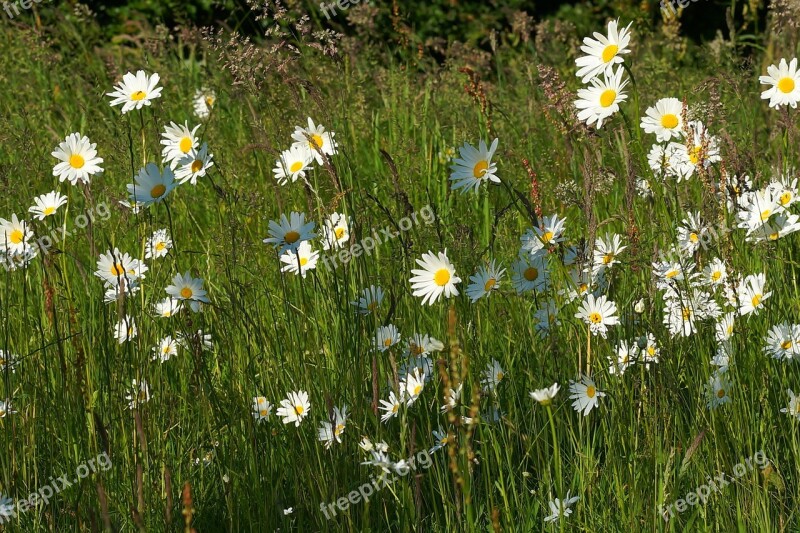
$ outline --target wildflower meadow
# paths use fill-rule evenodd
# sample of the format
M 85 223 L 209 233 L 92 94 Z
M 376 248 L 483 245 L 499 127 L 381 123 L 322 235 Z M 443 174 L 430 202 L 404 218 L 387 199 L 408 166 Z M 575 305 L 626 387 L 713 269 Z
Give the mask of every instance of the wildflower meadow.
M 701 2 L 563 2 L 536 9 L 531 2 L 350 2 L 263 1 L 83 3 L 36 0 L 9 4 L 0 31 L 0 531 L 609 531 L 800 531 L 800 195 L 800 0 Z

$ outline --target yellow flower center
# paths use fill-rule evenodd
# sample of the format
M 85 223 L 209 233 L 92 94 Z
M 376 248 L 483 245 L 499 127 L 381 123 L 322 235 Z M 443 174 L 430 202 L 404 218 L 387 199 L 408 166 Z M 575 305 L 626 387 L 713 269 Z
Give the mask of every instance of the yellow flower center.
M 673 269 L 666 273 L 665 277 L 668 279 L 671 279 L 675 277 L 679 274 L 679 271 L 677 269 Z
M 785 94 L 790 93 L 794 91 L 796 85 L 794 79 L 789 77 L 784 77 L 778 81 L 777 86 L 778 90 Z
M 302 415 L 304 411 L 304 407 L 301 405 L 296 405 L 295 408 L 297 415 Z
M 388 337 L 384 340 L 384 342 L 383 343 L 385 347 L 388 347 L 392 345 L 392 339 Z
M 150 194 L 152 198 L 158 198 L 162 196 L 166 191 L 166 186 L 162 184 L 158 184 L 151 189 Z
M 699 239 L 698 235 L 696 233 L 692 232 L 689 236 L 689 240 L 693 243 L 697 243 Z
M 188 299 L 192 297 L 193 293 L 192 289 L 188 287 L 185 287 L 181 289 L 180 293 L 182 297 Z
M 51 206 L 49 207 L 48 207 L 43 210 L 43 214 L 46 216 L 53 214 L 56 210 L 56 208 Z
M 598 324 L 602 322 L 602 317 L 599 313 L 595 312 L 594 312 L 590 314 L 589 315 L 589 321 L 593 324 Z
M 498 382 L 502 380 L 504 376 L 504 374 L 501 370 L 500 372 L 498 372 L 496 377 Z
M 688 156 L 692 164 L 697 165 L 701 158 L 702 146 L 696 146 L 688 151 Z
M 669 129 L 673 129 L 677 126 L 679 121 L 677 115 L 669 113 L 665 114 L 661 117 L 661 123 L 662 127 Z
M 652 357 L 653 356 L 655 355 L 655 347 L 653 346 L 648 346 L 647 349 L 648 354 Z
M 542 236 L 541 240 L 545 243 L 549 243 L 552 239 L 554 237 L 554 233 L 550 231 L 546 231 Z
M 110 271 L 113 276 L 118 276 L 123 275 L 125 271 L 123 267 L 120 263 L 115 263 L 117 264 L 112 264 Z
M 603 256 L 603 264 L 606 265 L 610 264 L 613 261 L 615 256 L 614 253 L 608 253 Z
M 10 233 L 9 238 L 10 242 L 14 244 L 19 244 L 23 241 L 24 237 L 24 236 L 23 232 L 18 229 L 15 229 Z
M 533 267 L 529 267 L 524 271 L 523 276 L 527 281 L 533 281 L 537 279 L 539 274 L 537 269 Z
M 588 284 L 586 283 L 581 283 L 578 288 L 578 289 L 581 294 L 585 293 L 588 289 Z
M 791 191 L 786 191 L 779 196 L 779 201 L 781 205 L 785 206 L 792 200 L 793 196 Z
M 166 247 L 166 243 L 162 241 L 156 244 L 155 248 L 157 251 L 161 251 L 165 249 Z
M 196 160 L 192 163 L 191 168 L 192 173 L 196 173 L 200 171 L 203 167 L 203 163 L 200 159 Z
M 423 388 L 421 384 L 415 386 L 413 393 L 414 396 L 419 395 L 422 389 Z
M 718 398 L 723 398 L 725 395 L 726 394 L 724 389 L 720 388 L 717 392 L 716 394 Z
M 596 387 L 589 385 L 586 389 L 586 396 L 589 398 L 594 398 L 596 394 Z
M 372 302 L 371 302 L 367 305 L 367 309 L 371 311 L 375 311 L 377 309 L 378 305 L 379 304 L 375 301 Z
M 324 142 L 323 138 L 319 135 L 315 134 L 311 136 L 311 140 L 309 143 L 310 146 L 313 150 L 314 148 L 321 149 L 323 146 Z
M 607 89 L 600 95 L 600 105 L 604 108 L 611 106 L 615 102 L 617 94 L 615 90 L 611 89 Z
M 682 310 L 682 317 L 684 321 L 689 320 L 693 314 L 691 309 L 685 306 Z
M 763 211 L 762 211 L 760 215 L 761 222 L 762 221 L 766 221 L 771 215 L 772 211 L 771 209 L 767 209 Z
M 180 152 L 187 153 L 191 150 L 192 146 L 192 139 L 189 137 L 184 137 L 180 140 L 179 145 Z
M 266 409 L 262 409 L 259 411 L 259 415 L 262 417 L 266 417 L 268 415 L 268 411 Z
M 768 236 L 769 240 L 773 241 L 778 240 L 779 236 L 779 234 L 778 232 L 774 232 Z
M 761 302 L 762 298 L 762 294 L 757 294 L 752 297 L 751 301 L 752 305 L 754 308 L 759 306 Z
M 418 356 L 424 353 L 424 348 L 421 346 L 412 343 L 409 349 L 412 354 Z
M 301 267 L 304 266 L 306 266 L 309 260 L 305 257 L 301 257 L 299 260 L 299 263 Z
M 141 91 L 137 91 L 131 94 L 131 100 L 136 101 L 140 101 L 144 99 L 146 95 L 145 92 Z
M 74 154 L 70 156 L 69 163 L 72 168 L 79 169 L 85 165 L 85 161 L 83 157 L 79 154 Z
M 435 273 L 434 278 L 434 283 L 440 287 L 446 285 L 450 281 L 451 277 L 449 270 L 445 269 L 440 269 Z
M 337 436 L 341 434 L 344 430 L 345 429 L 345 425 L 341 424 L 339 424 L 335 427 L 334 434 Z
M 397 412 L 399 409 L 399 405 L 400 404 L 396 403 L 392 406 L 392 413 L 397 413 Z
M 303 167 L 303 163 L 299 161 L 297 161 L 291 165 L 289 169 L 290 173 L 296 173 L 300 171 Z
M 205 101 L 206 101 L 207 106 L 211 107 L 214 105 L 215 99 L 214 97 L 208 96 L 210 97 L 206 97 Z
M 300 234 L 296 231 L 291 231 L 287 232 L 284 237 L 285 242 L 291 244 L 295 243 L 300 237 Z
M 485 160 L 481 160 L 476 163 L 473 168 L 473 176 L 477 179 L 482 178 L 489 168 L 489 163 Z
M 793 343 L 792 340 L 786 340 L 782 343 L 781 344 L 781 348 L 784 350 L 788 350 L 792 347 Z
M 715 282 L 719 281 L 722 275 L 723 274 L 719 271 L 714 271 L 711 276 L 711 280 Z
M 334 229 L 334 233 L 336 237 L 337 240 L 342 238 L 343 237 L 345 232 L 344 228 L 338 227 Z
M 496 280 L 494 278 L 490 278 L 485 284 L 484 288 L 485 292 L 488 292 L 494 288 L 496 284 Z
M 616 55 L 619 49 L 618 45 L 612 44 L 608 44 L 604 49 L 602 53 L 602 59 L 604 63 L 610 62 Z

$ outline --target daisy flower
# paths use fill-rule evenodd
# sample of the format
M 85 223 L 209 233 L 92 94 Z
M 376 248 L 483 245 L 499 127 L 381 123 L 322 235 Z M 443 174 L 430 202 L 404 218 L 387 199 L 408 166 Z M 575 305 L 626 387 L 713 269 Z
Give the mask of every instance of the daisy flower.
M 460 383 L 455 389 L 451 388 L 447 389 L 444 395 L 444 404 L 441 408 L 441 412 L 447 412 L 455 409 L 457 405 L 460 400 L 463 384 L 464 383 Z
M 198 178 L 205 176 L 208 170 L 214 165 L 213 158 L 213 154 L 209 153 L 207 143 L 204 142 L 199 149 L 193 149 L 176 163 L 175 178 L 182 184 L 188 181 L 195 186 Z
M 619 324 L 619 319 L 616 315 L 617 309 L 615 302 L 608 300 L 605 294 L 596 299 L 593 294 L 589 293 L 583 301 L 575 317 L 582 319 L 588 326 L 593 335 L 599 334 L 606 339 L 607 327 Z
M 315 269 L 320 253 L 317 251 L 312 250 L 310 242 L 303 241 L 296 250 L 288 250 L 280 256 L 280 261 L 286 264 L 281 268 L 281 272 L 289 271 L 295 274 L 300 274 L 302 278 L 306 277 L 308 271 Z
M 308 120 L 308 128 L 304 128 L 297 126 L 292 136 L 294 142 L 293 146 L 302 146 L 312 153 L 313 156 L 319 166 L 323 164 L 323 154 L 329 157 L 338 153 L 337 149 L 338 145 L 334 139 L 335 132 L 326 132 L 322 125 L 315 125 L 314 121 L 309 117 Z
M 54 215 L 59 208 L 67 203 L 67 197 L 62 195 L 57 191 L 53 191 L 34 198 L 35 205 L 29 208 L 28 211 L 34 214 L 35 219 L 42 220 L 49 216 Z
M 596 240 L 593 255 L 593 275 L 611 268 L 613 265 L 618 263 L 617 257 L 627 246 L 622 246 L 621 235 L 616 234 L 607 234 L 603 237 Z
M 647 157 L 648 161 L 648 165 L 653 172 L 656 178 L 662 179 L 669 177 L 674 177 L 678 176 L 677 171 L 680 161 L 677 154 L 681 149 L 679 144 L 675 143 L 671 143 L 665 147 L 657 144 L 653 145 Z
M 407 350 L 405 355 L 411 357 L 416 357 L 425 355 L 434 352 L 438 352 L 444 349 L 444 344 L 437 339 L 427 334 L 413 334 L 408 340 Z
M 549 502 L 550 515 L 546 516 L 544 520 L 546 522 L 554 522 L 558 520 L 562 517 L 566 518 L 571 515 L 572 511 L 571 506 L 579 500 L 579 496 L 571 497 L 568 490 L 565 500 L 560 500 L 557 498 Z
M 484 296 L 490 296 L 493 291 L 499 290 L 501 281 L 506 269 L 498 268 L 494 259 L 487 265 L 482 265 L 474 275 L 470 276 L 470 284 L 466 289 L 466 295 L 471 298 L 472 304 Z
M 30 251 L 34 250 L 32 244 L 28 241 L 33 237 L 33 233 L 26 221 L 18 219 L 17 214 L 12 214 L 11 220 L 0 218 L 0 252 L 5 252 L 10 255 L 23 255 Z
M 0 372 L 7 372 L 14 373 L 17 362 L 17 356 L 13 353 L 2 350 L 0 350 Z
M 709 409 L 715 409 L 731 401 L 730 395 L 730 391 L 732 384 L 727 377 L 727 373 L 722 371 L 716 371 L 711 377 L 706 385 L 707 405 Z
M 138 332 L 134 319 L 129 315 L 127 315 L 116 324 L 114 332 L 114 336 L 120 345 L 131 340 L 137 336 Z
M 435 255 L 430 251 L 422 256 L 422 259 L 416 259 L 417 264 L 423 269 L 415 269 L 411 271 L 415 276 L 410 279 L 414 297 L 422 297 L 422 305 L 435 303 L 443 294 L 446 299 L 459 294 L 455 286 L 462 281 L 456 276 L 454 267 L 447 257 L 446 250 Z
M 309 240 L 317 236 L 314 234 L 315 222 L 306 222 L 304 213 L 291 212 L 288 220 L 285 214 L 282 214 L 279 221 L 269 221 L 269 237 L 262 241 L 267 244 L 272 244 L 276 247 L 279 247 L 279 254 L 288 250 L 295 251 L 305 241 Z
M 616 348 L 616 358 L 609 357 L 611 364 L 609 368 L 609 374 L 622 376 L 625 372 L 633 363 L 632 350 L 627 341 L 621 340 Z
M 345 429 L 347 420 L 347 407 L 343 406 L 342 408 L 334 407 L 331 421 L 323 421 L 318 431 L 318 440 L 324 443 L 325 448 L 329 449 L 334 442 L 341 443 L 341 437 Z
M 147 402 L 151 399 L 150 391 L 148 383 L 144 380 L 140 382 L 133 378 L 131 389 L 132 389 L 131 393 L 126 396 L 126 400 L 129 400 L 129 409 L 136 409 L 138 406 Z
M 703 280 L 708 284 L 715 287 L 722 286 L 727 279 L 727 270 L 725 265 L 720 258 L 716 257 L 706 266 L 703 272 Z
M 193 278 L 188 271 L 183 274 L 177 274 L 173 277 L 171 285 L 167 286 L 166 291 L 168 295 L 189 305 L 193 312 L 200 312 L 203 303 L 210 303 L 207 293 L 203 288 L 203 278 Z
M 593 32 L 594 39 L 585 37 L 580 51 L 588 55 L 577 58 L 575 62 L 578 69 L 576 75 L 582 78 L 582 83 L 586 83 L 600 74 L 609 72 L 613 66 L 623 62 L 622 54 L 630 53 L 629 45 L 631 34 L 630 29 L 631 23 L 624 28 L 618 30 L 618 19 L 608 22 L 607 35 Z
M 394 325 L 390 324 L 386 326 L 378 327 L 373 342 L 374 349 L 378 351 L 383 352 L 400 342 L 400 334 L 397 328 Z
M 379 308 L 384 298 L 384 292 L 382 288 L 378 286 L 371 285 L 370 287 L 362 290 L 358 300 L 350 302 L 353 306 L 357 307 L 358 313 L 364 315 L 368 315 Z
M 162 362 L 162 363 L 177 355 L 177 349 L 178 345 L 177 341 L 170 336 L 166 336 L 160 341 L 158 346 L 153 347 L 154 354 L 153 359 Z
M 294 144 L 290 149 L 282 152 L 280 158 L 276 161 L 276 165 L 273 170 L 274 176 L 279 185 L 285 185 L 291 180 L 292 184 L 300 178 L 305 178 L 306 172 L 311 166 L 314 159 L 314 154 L 305 144 Z
M 194 135 L 200 127 L 200 124 L 189 130 L 188 121 L 181 125 L 172 122 L 166 126 L 160 142 L 164 147 L 162 150 L 162 160 L 164 164 L 169 164 L 173 170 L 178 167 L 178 162 L 199 146 L 199 139 Z
M 115 91 L 106 94 L 114 99 L 109 103 L 113 107 L 122 103 L 122 113 L 124 114 L 132 110 L 138 110 L 145 106 L 150 106 L 152 100 L 161 96 L 162 88 L 157 86 L 159 81 L 159 76 L 156 72 L 149 77 L 144 71 L 140 70 L 135 75 L 129 72 L 123 76 L 123 80 L 114 87 Z
M 411 406 L 419 397 L 425 386 L 426 376 L 420 374 L 415 371 L 406 375 L 405 379 L 400 381 L 400 385 L 401 397 L 405 399 L 407 406 Z
M 682 225 L 678 227 L 678 243 L 681 249 L 687 254 L 692 254 L 698 250 L 702 243 L 705 247 L 705 238 L 709 231 L 708 227 L 702 222 L 699 213 L 693 213 L 689 212 L 686 219 L 682 219 Z
M 432 432 L 434 439 L 435 445 L 429 449 L 428 452 L 431 455 L 440 449 L 444 448 L 452 438 L 447 432 L 443 430 L 440 425 L 439 430 L 435 430 Z
M 103 170 L 99 165 L 105 161 L 97 156 L 96 143 L 91 143 L 88 137 L 82 136 L 78 133 L 72 133 L 50 154 L 60 161 L 53 168 L 53 176 L 58 177 L 60 182 L 68 181 L 74 186 L 80 181 L 88 184 L 93 175 L 103 172 Z
M 452 190 L 459 190 L 463 193 L 471 191 L 475 192 L 485 180 L 500 183 L 500 179 L 496 176 L 497 165 L 491 161 L 500 140 L 496 138 L 488 149 L 484 140 L 480 139 L 478 149 L 466 142 L 459 150 L 460 157 L 453 160 L 449 179 L 452 183 Z
M 311 408 L 311 405 L 308 399 L 308 393 L 302 390 L 297 392 L 289 392 L 287 399 L 281 400 L 280 405 L 276 412 L 277 416 L 281 417 L 284 424 L 289 424 L 294 422 L 296 427 L 299 426 L 302 421 L 308 414 Z
M 153 311 L 156 316 L 167 318 L 172 316 L 179 312 L 182 306 L 182 301 L 178 299 L 168 297 L 154 305 Z
M 770 329 L 765 340 L 766 344 L 764 352 L 776 359 L 780 359 L 789 360 L 795 358 L 800 357 L 800 325 L 796 324 L 790 324 L 785 322 L 774 326 Z
M 93 274 L 103 280 L 107 288 L 112 287 L 117 287 L 124 281 L 127 286 L 135 285 L 139 280 L 144 278 L 144 274 L 149 268 L 139 260 L 133 258 L 127 253 L 122 253 L 117 247 L 112 251 L 108 250 L 105 254 L 101 254 L 96 264 L 98 270 Z
M 484 391 L 488 392 L 492 392 L 496 391 L 497 387 L 506 375 L 503 369 L 498 362 L 493 358 L 486 368 L 482 373 L 482 377 L 481 382 L 484 386 Z
M 740 285 L 738 294 L 739 306 L 739 311 L 741 315 L 746 315 L 752 313 L 757 314 L 764 305 L 764 301 L 770 297 L 773 292 L 765 292 L 766 275 L 763 273 L 748 275 Z
M 352 219 L 343 214 L 333 212 L 326 220 L 322 229 L 323 233 L 322 238 L 324 250 L 336 249 L 340 248 L 349 241 L 350 237 L 349 227 L 352 222 Z
M 548 388 L 540 389 L 536 390 L 529 393 L 530 397 L 537 401 L 540 404 L 546 406 L 550 404 L 555 397 L 561 387 L 557 384 L 559 383 L 555 383 Z
M 257 396 L 252 398 L 252 414 L 257 422 L 261 422 L 268 419 L 271 413 L 273 406 L 268 402 L 266 398 L 262 396 Z
M 145 167 L 140 170 L 138 175 L 134 177 L 134 183 L 128 184 L 127 187 L 130 201 L 138 203 L 144 206 L 148 206 L 161 201 L 166 198 L 169 194 L 178 184 L 172 171 L 169 167 L 164 167 L 163 172 L 159 170 L 158 166 L 153 163 L 148 163 Z
M 690 179 L 698 167 L 708 168 L 713 163 L 720 162 L 719 142 L 717 137 L 708 134 L 705 126 L 699 121 L 690 121 L 688 125 L 688 132 L 685 144 L 673 142 L 667 148 L 673 151 L 675 160 L 675 174 L 678 178 L 678 182 Z
M 578 98 L 575 102 L 575 107 L 579 110 L 576 118 L 590 126 L 594 125 L 597 129 L 601 128 L 605 120 L 619 111 L 619 104 L 628 98 L 623 91 L 629 80 L 622 80 L 624 70 L 620 67 L 615 71 L 603 73 L 603 79 L 593 77 L 590 88 L 579 89 L 577 93 Z
M 561 322 L 558 318 L 559 309 L 555 301 L 551 298 L 541 304 L 539 308 L 533 313 L 534 323 L 534 329 L 540 336 L 545 337 L 549 335 L 551 328 L 560 326 Z
M 555 214 L 549 217 L 543 217 L 541 223 L 541 227 L 534 227 L 533 230 L 541 241 L 545 246 L 551 246 L 563 242 L 565 227 L 567 219 L 565 218 L 560 219 Z
M 582 376 L 580 382 L 570 381 L 570 399 L 574 400 L 572 404 L 573 409 L 580 413 L 583 412 L 583 416 L 587 416 L 590 411 L 598 405 L 598 399 L 606 395 L 604 392 L 598 390 L 594 381 L 589 376 Z
M 654 106 L 647 109 L 645 115 L 642 119 L 640 127 L 647 133 L 655 133 L 658 142 L 665 142 L 682 136 L 683 124 L 682 116 L 683 110 L 683 105 L 681 101 L 676 98 L 662 98 L 656 102 Z
M 530 291 L 542 292 L 548 288 L 550 279 L 548 266 L 546 257 L 542 256 L 531 257 L 531 256 L 522 255 L 511 266 L 512 273 L 511 278 L 512 285 L 518 294 Z
M 785 105 L 789 105 L 793 108 L 797 108 L 797 104 L 800 99 L 800 71 L 797 67 L 798 62 L 797 58 L 793 58 L 787 66 L 786 58 L 782 58 L 778 66 L 770 65 L 767 70 L 769 75 L 759 77 L 760 83 L 772 87 L 762 93 L 760 98 L 769 100 L 769 107 L 774 108 Z
M 789 396 L 789 402 L 788 407 L 780 409 L 780 412 L 788 414 L 796 418 L 796 419 L 800 419 L 800 396 L 798 396 L 790 389 L 786 389 Z
M 160 229 L 155 231 L 147 241 L 145 245 L 145 259 L 154 259 L 166 256 L 173 244 L 171 239 L 169 238 L 167 229 Z
M 716 324 L 715 327 L 715 340 L 718 342 L 723 342 L 729 340 L 732 336 L 734 331 L 735 317 L 735 312 L 729 312 L 722 316 Z
M 204 87 L 195 91 L 193 102 L 194 113 L 201 119 L 204 120 L 208 118 L 216 102 L 216 94 L 213 90 Z
M 378 408 L 384 412 L 381 417 L 381 422 L 385 422 L 398 415 L 402 400 L 402 396 L 398 399 L 397 395 L 395 395 L 394 391 L 390 391 L 389 394 L 388 400 L 379 400 L 380 404 Z

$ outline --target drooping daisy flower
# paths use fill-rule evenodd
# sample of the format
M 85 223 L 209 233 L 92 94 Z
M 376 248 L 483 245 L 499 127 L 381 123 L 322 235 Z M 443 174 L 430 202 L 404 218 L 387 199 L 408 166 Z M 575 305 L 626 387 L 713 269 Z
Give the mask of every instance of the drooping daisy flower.
M 511 279 L 512 285 L 518 294 L 530 291 L 541 292 L 546 290 L 549 286 L 550 278 L 547 260 L 545 256 L 532 256 L 522 255 L 511 265 Z
M 351 305 L 356 306 L 359 314 L 367 315 L 378 309 L 383 301 L 384 295 L 383 289 L 378 286 L 371 285 L 370 287 L 362 290 L 358 300 L 351 302 Z
M 435 255 L 431 251 L 423 254 L 422 259 L 416 259 L 417 264 L 423 268 L 410 271 L 415 275 L 410 280 L 414 297 L 423 297 L 422 305 L 435 303 L 443 294 L 446 299 L 459 294 L 455 286 L 462 281 L 455 273 L 455 268 L 447 257 L 446 250 Z
M 588 37 L 584 38 L 581 51 L 588 55 L 576 59 L 575 63 L 579 69 L 575 75 L 582 78 L 582 83 L 586 83 L 600 74 L 609 72 L 613 66 L 623 62 L 622 54 L 630 53 L 628 46 L 630 42 L 631 33 L 629 29 L 632 23 L 624 28 L 618 30 L 618 20 L 608 21 L 607 36 L 594 31 L 594 39 Z
M 124 316 L 115 326 L 114 335 L 120 345 L 131 340 L 137 336 L 138 332 L 134 319 L 129 315 Z
M 339 249 L 350 240 L 350 232 L 349 227 L 353 220 L 346 215 L 334 212 L 325 220 L 325 224 L 322 229 L 323 230 L 322 241 L 324 250 Z
M 486 180 L 496 183 L 500 183 L 500 179 L 496 176 L 497 164 L 492 162 L 492 158 L 497 148 L 499 141 L 496 137 L 488 149 L 484 140 L 480 139 L 478 149 L 466 142 L 459 150 L 460 157 L 453 160 L 450 178 L 452 190 L 459 190 L 463 193 L 476 191 Z
M 739 306 L 739 311 L 741 315 L 746 315 L 752 313 L 757 314 L 763 307 L 764 301 L 770 297 L 772 292 L 765 292 L 766 275 L 763 273 L 748 275 L 740 285 L 738 294 Z
M 126 396 L 126 400 L 129 400 L 129 409 L 135 409 L 139 406 L 147 402 L 151 399 L 150 391 L 148 383 L 144 379 L 140 382 L 133 378 L 131 388 L 131 393 Z
M 323 421 L 318 431 L 318 440 L 323 443 L 327 450 L 334 442 L 341 443 L 341 437 L 346 427 L 347 417 L 347 406 L 340 408 L 334 406 L 332 420 L 328 421 Z
M 281 268 L 281 272 L 288 271 L 305 278 L 308 272 L 316 268 L 317 263 L 320 253 L 311 249 L 311 244 L 307 241 L 303 241 L 295 251 L 289 249 L 280 256 L 280 261 L 285 265 Z
M 593 335 L 599 334 L 606 339 L 607 327 L 619 324 L 619 319 L 616 315 L 617 309 L 615 302 L 608 300 L 605 294 L 596 299 L 590 292 L 582 303 L 575 317 L 583 320 L 589 327 L 589 329 Z
M 727 373 L 723 371 L 716 371 L 711 377 L 706 385 L 707 405 L 709 409 L 715 409 L 731 401 L 730 392 L 732 385 L 731 381 L 727 377 Z
M 193 185 L 196 185 L 197 179 L 205 176 L 209 168 L 214 167 L 213 154 L 209 153 L 207 143 L 204 142 L 199 149 L 193 149 L 183 157 L 177 161 L 175 173 L 175 178 L 182 184 L 188 181 Z
M 440 427 L 432 432 L 433 434 L 435 444 L 427 451 L 431 455 L 440 449 L 444 448 L 454 437 L 450 435 Z
M 134 177 L 134 183 L 128 184 L 127 187 L 130 201 L 138 203 L 144 206 L 148 206 L 160 202 L 168 196 L 169 194 L 178 184 L 172 171 L 169 167 L 164 167 L 163 172 L 159 170 L 158 166 L 153 163 L 148 163 L 145 167 L 140 170 L 138 175 Z
M 767 90 L 761 93 L 761 99 L 769 99 L 769 107 L 774 108 L 785 105 L 789 105 L 795 109 L 799 100 L 800 102 L 800 70 L 797 69 L 798 63 L 797 58 L 793 58 L 787 66 L 786 58 L 782 58 L 778 66 L 770 65 L 767 70 L 769 75 L 759 77 L 759 83 L 772 86 Z
M 182 275 L 179 273 L 173 277 L 171 285 L 167 286 L 166 291 L 168 295 L 189 305 L 193 312 L 200 312 L 203 303 L 210 303 L 207 293 L 203 288 L 203 278 L 193 278 L 188 271 Z
M 88 184 L 93 175 L 103 172 L 103 170 L 99 165 L 105 161 L 97 156 L 96 143 L 91 143 L 88 137 L 82 136 L 78 133 L 72 133 L 50 154 L 60 161 L 53 167 L 53 176 L 58 177 L 60 182 L 68 181 L 74 186 L 80 181 Z
M 388 400 L 379 400 L 380 404 L 379 409 L 385 412 L 381 415 L 381 422 L 386 422 L 392 418 L 397 416 L 402 402 L 402 392 L 399 399 L 394 392 L 390 390 Z
M 294 144 L 290 149 L 282 152 L 280 157 L 276 162 L 276 166 L 273 170 L 274 176 L 279 185 L 285 185 L 291 180 L 292 184 L 300 178 L 304 178 L 306 174 L 306 170 L 310 168 L 314 159 L 314 155 L 308 147 L 302 144 Z
M 323 165 L 322 153 L 329 157 L 338 153 L 337 149 L 338 145 L 334 139 L 335 132 L 326 132 L 322 125 L 315 125 L 314 121 L 309 116 L 308 121 L 308 127 L 304 128 L 297 126 L 291 138 L 296 142 L 293 144 L 302 146 L 311 152 L 318 165 Z
M 156 316 L 167 318 L 172 316 L 179 312 L 182 306 L 182 301 L 178 299 L 169 297 L 155 304 L 153 311 Z
M 622 376 L 629 367 L 634 363 L 634 359 L 631 347 L 626 340 L 621 340 L 616 347 L 616 359 L 609 357 L 611 364 L 608 370 L 609 374 Z
M 444 398 L 444 404 L 441 408 L 441 412 L 447 412 L 455 409 L 457 405 L 460 400 L 463 384 L 464 383 L 460 383 L 455 389 L 449 388 L 445 391 Z
M 770 329 L 765 340 L 766 344 L 764 352 L 776 359 L 788 360 L 800 357 L 800 325 L 786 322 L 774 326 Z
M 4 252 L 10 255 L 23 255 L 34 250 L 33 245 L 28 241 L 33 238 L 33 233 L 26 221 L 18 219 L 17 214 L 12 214 L 11 220 L 0 218 L 0 252 Z
M 145 259 L 154 259 L 166 256 L 169 251 L 172 247 L 172 241 L 169 237 L 167 229 L 160 229 L 155 231 L 147 241 L 145 245 Z
M 735 317 L 735 312 L 729 312 L 720 318 L 715 327 L 715 340 L 718 342 L 724 342 L 728 340 L 732 337 L 734 331 Z
M 598 400 L 606 394 L 597 389 L 595 382 L 589 377 L 584 375 L 579 382 L 570 380 L 570 399 L 574 400 L 572 405 L 573 409 L 580 413 L 582 412 L 583 416 L 587 416 L 590 411 L 598 405 Z
M 466 293 L 473 303 L 485 296 L 490 296 L 493 291 L 499 290 L 500 286 L 500 282 L 506 269 L 498 268 L 494 259 L 487 265 L 481 265 L 476 273 L 470 276 L 470 285 L 466 288 Z
M 786 389 L 789 396 L 789 402 L 788 407 L 780 409 L 780 412 L 785 413 L 797 419 L 800 419 L 800 396 L 796 395 L 791 389 Z
M 144 273 L 148 271 L 148 267 L 138 259 L 134 259 L 127 253 L 122 253 L 117 247 L 113 251 L 109 250 L 105 254 L 101 254 L 97 262 L 97 270 L 94 275 L 102 279 L 107 287 L 117 287 L 123 282 L 128 286 L 135 285 L 139 280 L 144 278 Z
M 591 87 L 578 90 L 577 94 L 578 98 L 575 102 L 575 107 L 579 110 L 577 116 L 579 120 L 590 126 L 594 125 L 597 129 L 601 128 L 605 120 L 619 111 L 619 104 L 627 99 L 627 95 L 623 91 L 629 80 L 623 80 L 623 68 L 619 67 L 616 71 L 603 73 L 603 79 L 597 78 L 591 79 Z
M 304 242 L 317 236 L 314 234 L 315 222 L 306 222 L 304 213 L 291 212 L 289 219 L 282 213 L 279 221 L 270 220 L 269 225 L 269 237 L 263 240 L 264 243 L 273 245 L 279 248 L 279 254 L 289 250 L 296 250 Z
M 560 500 L 557 498 L 549 502 L 550 515 L 549 515 L 543 520 L 547 523 L 556 521 L 563 517 L 565 518 L 571 515 L 572 511 L 570 506 L 579 501 L 579 496 L 571 497 L 568 490 L 565 500 Z
M 647 133 L 655 133 L 658 142 L 664 142 L 682 136 L 683 122 L 682 118 L 683 110 L 683 105 L 681 101 L 676 98 L 662 98 L 656 102 L 655 106 L 649 107 L 646 111 L 646 116 L 642 118 L 641 127 Z
M 193 106 L 195 114 L 202 120 L 207 119 L 216 102 L 216 93 L 209 88 L 203 87 L 203 88 L 196 90 L 193 101 Z
M 406 375 L 404 379 L 400 381 L 400 389 L 401 397 L 405 399 L 407 406 L 411 406 L 419 397 L 424 388 L 426 380 L 426 376 L 418 374 L 416 370 Z
M 35 218 L 39 220 L 43 220 L 47 217 L 55 214 L 59 207 L 64 206 L 67 202 L 67 197 L 62 195 L 57 191 L 53 191 L 34 198 L 35 205 L 29 208 L 28 211 L 34 214 Z
M 110 104 L 113 107 L 122 103 L 122 113 L 125 114 L 129 111 L 134 110 L 138 110 L 145 106 L 150 106 L 152 100 L 161 96 L 162 88 L 157 86 L 159 81 L 159 76 L 156 72 L 149 77 L 144 71 L 140 70 L 135 75 L 129 72 L 123 76 L 123 80 L 114 87 L 115 91 L 106 94 L 113 98 Z
M 536 390 L 529 393 L 530 397 L 537 401 L 540 405 L 549 405 L 555 397 L 561 387 L 557 384 L 559 383 L 555 383 L 548 388 L 540 389 Z
M 497 387 L 506 375 L 504 370 L 496 360 L 493 358 L 486 368 L 482 373 L 482 377 L 481 381 L 484 391 L 489 392 L 496 392 Z
M 252 398 L 252 414 L 257 422 L 262 422 L 268 419 L 272 410 L 272 406 L 264 396 L 257 396 Z
M 195 135 L 196 131 L 200 128 L 200 124 L 189 130 L 188 121 L 181 125 L 172 122 L 166 126 L 160 142 L 164 147 L 162 150 L 162 160 L 164 165 L 169 164 L 172 170 L 176 169 L 179 161 L 187 156 L 192 150 L 197 148 L 199 144 L 199 140 Z
M 311 408 L 311 405 L 308 399 L 308 393 L 301 390 L 297 392 L 289 392 L 287 399 L 281 400 L 280 405 L 275 414 L 284 419 L 281 421 L 285 424 L 295 423 L 296 428 L 308 414 Z
M 177 341 L 170 336 L 166 336 L 160 341 L 158 346 L 153 347 L 154 354 L 153 359 L 163 363 L 167 361 L 178 354 L 177 349 L 178 345 Z
M 397 328 L 393 325 L 389 324 L 390 325 L 378 327 L 373 342 L 374 349 L 378 351 L 383 352 L 400 342 L 401 337 Z

